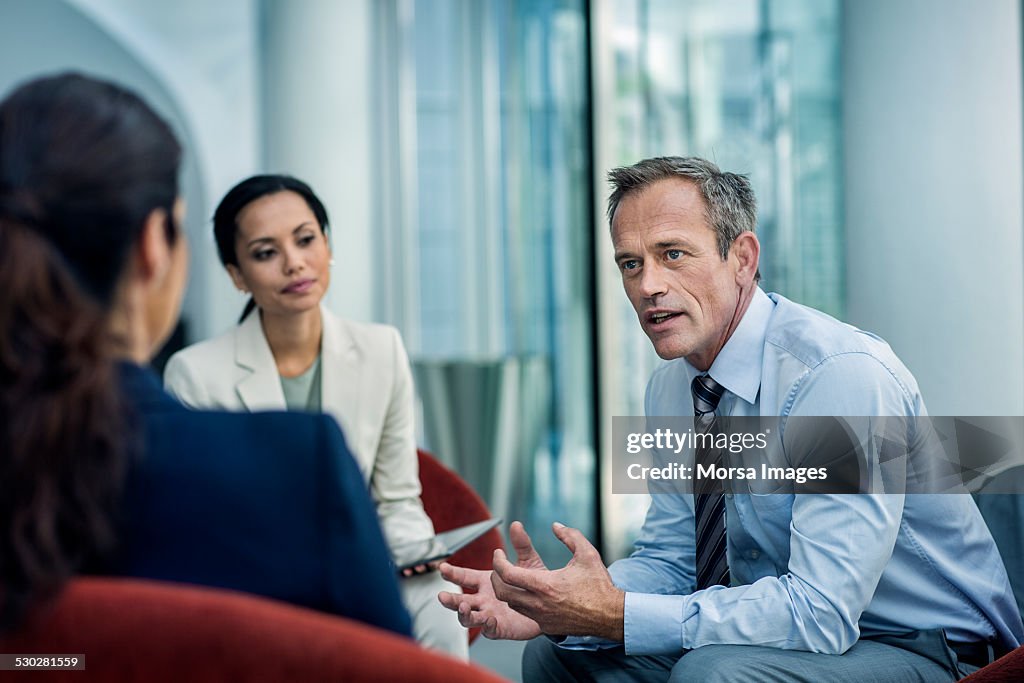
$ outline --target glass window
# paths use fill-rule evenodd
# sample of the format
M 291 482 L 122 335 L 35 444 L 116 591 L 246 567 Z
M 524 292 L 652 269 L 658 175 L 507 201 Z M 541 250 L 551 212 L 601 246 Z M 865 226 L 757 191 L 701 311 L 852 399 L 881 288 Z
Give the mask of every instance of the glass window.
M 424 442 L 480 490 L 496 515 L 525 521 L 542 551 L 554 561 L 566 553 L 547 528 L 556 519 L 593 534 L 595 487 L 590 158 L 586 23 L 583 0 L 420 0 L 414 3 L 399 1 L 378 3 L 381 164 L 379 170 L 380 260 L 392 263 L 376 286 L 385 317 L 400 327 L 410 348 L 423 412 Z

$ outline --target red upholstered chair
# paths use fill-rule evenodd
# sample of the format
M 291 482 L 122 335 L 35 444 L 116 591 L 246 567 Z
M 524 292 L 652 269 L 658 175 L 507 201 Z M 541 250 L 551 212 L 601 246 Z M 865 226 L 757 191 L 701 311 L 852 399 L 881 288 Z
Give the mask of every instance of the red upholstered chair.
M 86 669 L 78 672 L 35 671 L 23 675 L 35 683 L 54 681 L 189 681 L 194 683 L 230 681 L 363 681 L 372 682 L 415 681 L 499 683 L 502 679 L 483 669 L 422 649 L 411 641 L 357 622 L 259 597 L 217 589 L 121 578 L 81 578 L 74 580 L 53 604 L 38 609 L 23 628 L 0 639 L 0 653 L 84 654 Z
M 994 662 L 963 679 L 964 683 L 1016 683 L 1024 680 L 1024 647 L 1019 647 Z
M 424 508 L 434 525 L 435 531 L 440 532 L 490 518 L 491 514 L 483 500 L 459 475 L 446 467 L 426 451 L 419 450 L 419 471 L 422 490 L 421 496 Z M 476 569 L 489 570 L 492 565 L 493 550 L 504 547 L 500 531 L 493 529 L 454 555 L 449 562 L 453 564 Z M 480 629 L 472 629 L 469 636 L 470 644 L 478 637 Z

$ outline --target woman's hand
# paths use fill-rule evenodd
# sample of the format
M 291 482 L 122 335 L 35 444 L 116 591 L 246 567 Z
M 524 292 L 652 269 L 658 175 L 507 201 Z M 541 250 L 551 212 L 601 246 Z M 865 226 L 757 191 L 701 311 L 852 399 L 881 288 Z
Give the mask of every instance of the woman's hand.
M 413 567 L 403 569 L 401 573 L 403 577 L 408 577 L 425 574 L 438 569 L 442 561 L 438 560 L 423 564 L 417 565 Z

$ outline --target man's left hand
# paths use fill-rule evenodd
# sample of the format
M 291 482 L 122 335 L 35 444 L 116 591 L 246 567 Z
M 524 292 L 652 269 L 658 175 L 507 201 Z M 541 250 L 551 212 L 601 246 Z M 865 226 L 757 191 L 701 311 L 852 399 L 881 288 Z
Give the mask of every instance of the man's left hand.
M 517 611 L 535 621 L 544 633 L 552 635 L 568 635 L 595 636 L 618 642 L 623 642 L 624 592 L 615 587 L 599 554 L 579 530 L 555 523 L 552 528 L 555 535 L 574 555 L 566 566 L 559 570 L 531 569 L 512 565 L 501 550 L 495 550 L 491 580 L 496 596 Z

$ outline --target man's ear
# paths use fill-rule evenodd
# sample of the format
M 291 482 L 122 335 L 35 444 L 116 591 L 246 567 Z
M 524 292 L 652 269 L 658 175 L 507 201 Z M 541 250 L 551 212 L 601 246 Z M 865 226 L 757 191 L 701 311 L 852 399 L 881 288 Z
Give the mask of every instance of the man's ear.
M 730 256 L 736 259 L 738 265 L 736 273 L 737 284 L 744 285 L 753 282 L 759 266 L 760 244 L 755 234 L 749 231 L 745 231 L 735 238 L 730 247 Z
M 170 269 L 171 263 L 171 247 L 166 230 L 166 224 L 169 218 L 167 212 L 160 207 L 151 211 L 146 218 L 135 252 L 135 269 L 139 278 L 146 284 L 160 284 Z
M 240 292 L 249 293 L 249 289 L 239 268 L 235 265 L 231 264 L 227 264 L 226 269 L 234 285 Z

